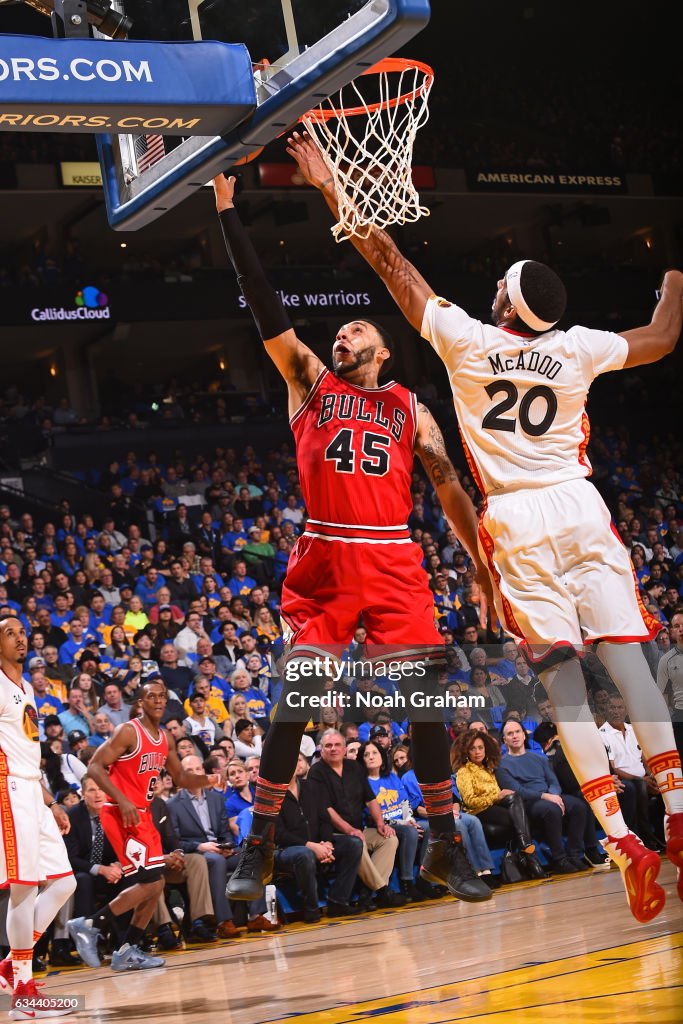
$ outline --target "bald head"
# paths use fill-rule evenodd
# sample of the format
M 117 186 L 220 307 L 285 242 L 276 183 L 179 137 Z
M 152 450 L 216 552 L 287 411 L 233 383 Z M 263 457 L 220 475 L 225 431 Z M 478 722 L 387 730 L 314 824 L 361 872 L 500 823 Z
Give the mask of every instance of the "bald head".
M 182 759 L 181 764 L 183 770 L 191 774 L 199 775 L 203 775 L 204 773 L 202 762 L 198 756 L 194 755 L 187 755 Z

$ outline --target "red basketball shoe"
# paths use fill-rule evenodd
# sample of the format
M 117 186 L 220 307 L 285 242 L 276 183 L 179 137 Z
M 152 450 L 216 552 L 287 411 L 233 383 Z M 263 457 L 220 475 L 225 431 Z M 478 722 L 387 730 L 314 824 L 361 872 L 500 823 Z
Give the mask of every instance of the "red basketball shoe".
M 31 979 L 26 983 L 20 981 L 13 994 L 9 1017 L 13 1020 L 27 1020 L 63 1016 L 73 1012 L 73 1009 L 58 1008 L 49 1006 L 50 1000 L 48 996 L 43 996 L 38 992 L 35 980 Z M 40 1001 L 45 1002 L 42 1007 Z
M 602 841 L 602 845 L 621 872 L 631 913 L 641 923 L 648 923 L 663 909 L 665 902 L 665 892 L 655 881 L 662 864 L 657 853 L 647 849 L 634 833 L 628 832 L 626 836 L 618 838 L 608 837 Z
M 683 900 L 683 812 L 680 812 L 664 816 L 664 828 L 666 843 L 666 853 L 668 858 L 677 869 L 677 891 L 680 899 Z
M 9 956 L 0 961 L 0 991 L 12 991 L 13 987 L 13 969 L 11 957 Z

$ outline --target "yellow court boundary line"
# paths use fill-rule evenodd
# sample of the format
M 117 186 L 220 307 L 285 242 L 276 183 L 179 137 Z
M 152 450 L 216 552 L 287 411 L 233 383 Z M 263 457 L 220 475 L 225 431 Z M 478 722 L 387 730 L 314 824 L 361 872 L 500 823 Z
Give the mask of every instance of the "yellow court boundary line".
M 683 932 L 679 932 L 557 959 L 541 964 L 507 970 L 477 978 L 314 1011 L 286 1016 L 287 1024 L 353 1024 L 377 1017 L 387 1024 L 449 1024 L 456 1021 L 493 1020 L 503 1013 L 507 1024 L 533 1024 L 547 1022 L 550 1010 L 554 1023 L 594 1021 L 598 1011 L 623 1024 L 652 1020 L 660 1024 L 678 1024 L 683 1016 Z M 580 1003 L 588 1003 L 588 1018 L 580 1013 Z

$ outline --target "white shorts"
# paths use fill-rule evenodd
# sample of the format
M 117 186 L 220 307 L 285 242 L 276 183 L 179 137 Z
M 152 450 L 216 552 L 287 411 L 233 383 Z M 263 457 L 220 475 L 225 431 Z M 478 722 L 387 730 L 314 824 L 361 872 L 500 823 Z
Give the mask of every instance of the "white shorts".
M 596 489 L 583 478 L 543 488 L 523 490 L 490 497 L 479 527 L 479 547 L 500 589 L 502 601 L 497 601 L 497 611 L 504 628 L 523 642 L 531 660 L 541 660 L 553 647 L 580 647 L 604 639 L 620 642 L 641 642 L 654 638 L 662 624 L 647 612 L 640 597 L 628 552 L 612 525 L 609 512 Z
M 5 888 L 10 884 L 36 885 L 47 880 L 72 874 L 65 844 L 51 810 L 45 806 L 40 782 L 2 775 L 0 779 L 0 821 L 2 829 L 2 842 L 0 846 L 0 888 Z

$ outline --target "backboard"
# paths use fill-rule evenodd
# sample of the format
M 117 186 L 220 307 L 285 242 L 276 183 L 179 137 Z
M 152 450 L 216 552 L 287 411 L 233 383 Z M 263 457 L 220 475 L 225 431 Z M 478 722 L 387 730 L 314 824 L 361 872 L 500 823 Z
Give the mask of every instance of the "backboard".
M 397 51 L 429 21 L 429 0 L 114 0 L 113 6 L 134 21 L 130 39 L 165 40 L 215 40 L 246 43 L 254 66 L 257 106 L 254 116 L 225 137 L 192 137 L 180 139 L 153 135 L 102 135 L 97 138 L 109 219 L 115 230 L 137 230 L 162 215 L 219 172 L 252 155 L 294 125 L 303 114 L 384 57 Z

